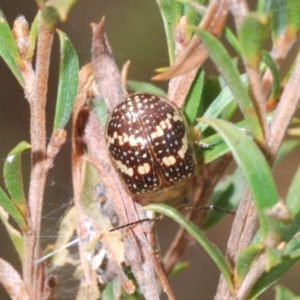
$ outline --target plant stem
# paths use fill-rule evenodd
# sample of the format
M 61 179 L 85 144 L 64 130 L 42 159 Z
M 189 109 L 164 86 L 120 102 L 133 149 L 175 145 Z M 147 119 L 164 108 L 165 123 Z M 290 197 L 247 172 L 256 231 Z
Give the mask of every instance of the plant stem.
M 276 155 L 279 149 L 282 142 L 287 129 L 296 110 L 299 103 L 300 95 L 300 84 L 299 86 L 300 78 L 300 51 L 297 56 L 294 70 L 282 94 L 281 99 L 276 109 L 274 117 L 270 126 L 270 138 L 268 142 L 271 154 L 270 160 L 274 161 Z
M 41 222 L 41 217 L 45 183 L 48 169 L 46 166 L 46 139 L 45 116 L 45 110 L 47 91 L 47 85 L 49 73 L 50 53 L 53 40 L 53 31 L 45 30 L 42 20 L 39 27 L 37 50 L 36 69 L 36 87 L 31 100 L 30 98 L 30 110 L 31 118 L 30 125 L 30 133 L 32 150 L 31 155 L 31 175 L 29 191 L 29 208 L 31 217 L 32 229 L 31 233 L 25 235 L 24 239 L 25 249 L 23 273 L 24 280 L 27 287 L 31 294 L 31 299 L 38 299 L 40 292 L 37 288 L 42 285 L 37 281 L 43 277 L 39 275 L 40 266 L 34 262 L 38 259 L 40 252 L 39 241 Z

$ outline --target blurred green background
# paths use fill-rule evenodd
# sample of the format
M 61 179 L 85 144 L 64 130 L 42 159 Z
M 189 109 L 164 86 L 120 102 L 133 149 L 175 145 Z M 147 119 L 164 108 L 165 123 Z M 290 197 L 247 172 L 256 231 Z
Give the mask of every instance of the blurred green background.
M 106 32 L 119 68 L 127 61 L 131 61 L 129 73 L 129 79 L 145 81 L 150 81 L 156 68 L 169 66 L 164 31 L 159 11 L 155 0 L 85 0 L 79 2 L 73 9 L 67 22 L 59 26 L 70 38 L 77 52 L 81 67 L 90 61 L 91 31 L 89 26 L 91 22 L 98 22 L 105 14 L 106 22 Z M 21 140 L 29 141 L 29 112 L 28 105 L 21 88 L 13 77 L 4 63 L 0 60 L 0 134 L 1 144 L 0 148 L 1 168 L 4 160 L 9 151 Z M 72 201 L 72 190 L 70 170 L 70 127 L 68 127 L 68 141 L 59 154 L 49 175 L 47 184 L 43 217 L 43 227 L 41 239 L 44 246 L 55 240 L 60 219 Z M 208 256 L 198 245 L 194 244 L 185 255 L 183 259 L 190 262 L 190 267 L 170 280 L 177 299 L 213 299 L 219 278 L 219 272 Z M 0 5 L 11 26 L 16 17 L 22 13 L 31 24 L 37 10 L 34 0 L 2 0 Z M 47 133 L 50 137 L 53 120 L 53 114 L 55 106 L 58 66 L 59 45 L 56 37 L 52 56 L 47 108 Z M 300 157 L 299 152 L 281 164 L 275 171 L 281 197 L 285 196 L 287 188 L 298 164 Z M 13 264 L 20 271 L 20 263 L 9 239 L 1 223 L 0 225 L 0 256 Z M 232 216 L 228 216 L 223 222 L 209 232 L 209 238 L 224 251 L 229 233 Z M 162 252 L 164 253 L 176 232 L 177 228 L 175 224 L 166 219 L 157 223 Z M 58 299 L 74 299 L 76 292 L 71 272 L 66 271 L 59 279 L 59 287 L 60 293 Z M 299 263 L 280 282 L 291 288 L 296 294 L 300 294 L 299 277 Z M 28 185 L 29 151 L 24 154 L 24 172 L 25 190 Z M 262 295 L 260 299 L 273 299 L 275 294 L 271 291 Z M 0 285 L 0 300 L 10 299 Z M 157 84 L 166 90 L 167 82 Z M 163 294 L 162 299 L 167 299 Z

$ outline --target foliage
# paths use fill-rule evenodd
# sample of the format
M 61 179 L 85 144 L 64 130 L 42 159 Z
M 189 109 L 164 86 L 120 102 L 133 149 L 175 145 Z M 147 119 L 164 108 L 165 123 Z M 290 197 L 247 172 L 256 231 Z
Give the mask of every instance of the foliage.
M 75 49 L 65 33 L 56 29 L 58 22 L 65 20 L 76 1 L 50 1 L 37 1 L 39 12 L 30 27 L 24 17 L 18 17 L 11 30 L 2 11 L 0 11 L 0 55 L 24 90 L 30 109 L 30 143 L 23 141 L 11 150 L 4 161 L 3 174 L 6 191 L 0 187 L 0 217 L 17 252 L 22 264 L 22 277 L 9 262 L 1 260 L 0 282 L 13 299 L 16 294 L 15 281 L 22 288 L 22 299 L 50 299 L 55 293 L 53 276 L 49 275 L 44 282 L 39 282 L 41 272 L 46 273 L 70 263 L 75 267 L 79 285 L 77 299 L 109 299 L 121 297 L 125 299 L 157 299 L 160 292 L 156 284 L 155 272 L 170 300 L 175 298 L 166 276 L 184 271 L 187 265 L 178 263 L 190 243 L 183 229 L 179 231 L 164 259 L 164 270 L 153 249 L 155 245 L 151 224 L 154 218 L 145 214 L 153 211 L 167 216 L 179 224 L 202 246 L 222 274 L 215 299 L 254 299 L 270 287 L 287 272 L 300 259 L 300 244 L 298 234 L 300 227 L 300 165 L 291 182 L 285 199 L 280 199 L 272 172 L 273 166 L 300 146 L 299 121 L 294 115 L 299 110 L 300 80 L 300 54 L 293 58 L 293 64 L 286 74 L 279 71 L 300 29 L 300 8 L 298 0 L 259 0 L 256 11 L 250 12 L 244 1 L 213 0 L 206 6 L 200 1 L 157 0 L 166 33 L 170 68 L 160 68 L 155 80 L 170 80 L 167 93 L 152 83 L 127 80 L 128 65 L 124 66 L 121 75 L 116 66 L 104 30 L 104 19 L 98 24 L 93 24 L 92 62 L 80 70 Z M 190 197 L 194 206 L 188 213 L 182 214 L 172 207 L 162 204 L 152 204 L 142 207 L 134 202 L 114 175 L 104 142 L 105 121 L 115 102 L 122 101 L 126 88 L 130 91 L 144 91 L 169 97 L 185 114 L 194 145 L 199 171 L 195 176 L 196 188 Z M 74 206 L 60 223 L 59 236 L 64 237 L 48 247 L 47 252 L 52 252 L 52 270 L 39 263 L 46 259 L 40 256 L 40 234 L 46 177 L 55 157 L 66 140 L 65 127 L 73 110 L 73 147 L 72 162 L 74 194 Z M 55 29 L 58 34 L 60 45 L 60 65 L 55 113 L 50 141 L 46 142 L 45 112 L 51 48 Z M 204 232 L 219 222 L 227 215 L 218 211 L 204 212 L 203 203 L 209 207 L 213 204 L 218 209 L 237 210 L 229 239 L 229 245 L 224 255 L 206 236 Z M 21 155 L 31 148 L 31 169 L 29 185 L 23 183 Z M 276 299 L 299 299 L 293 293 L 283 286 L 276 285 Z M 79 243 L 80 264 L 70 255 L 67 246 Z M 209 57 L 218 72 L 209 77 L 203 63 Z M 235 29 L 228 28 L 226 18 L 230 11 L 234 17 Z M 237 169 L 223 177 L 225 172 L 233 160 Z M 266 42 L 270 34 L 272 42 L 271 50 L 267 51 Z M 79 237 L 70 242 L 75 229 Z M 18 230 L 11 223 L 11 218 L 16 223 Z M 259 227 L 254 230 L 258 219 Z

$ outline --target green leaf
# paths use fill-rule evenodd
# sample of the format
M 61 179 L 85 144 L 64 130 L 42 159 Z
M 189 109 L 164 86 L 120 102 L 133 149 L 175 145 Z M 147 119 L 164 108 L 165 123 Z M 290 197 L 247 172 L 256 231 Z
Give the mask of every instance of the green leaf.
M 276 297 L 275 300 L 300 300 L 300 297 L 295 297 L 295 295 L 289 290 L 285 287 L 281 285 L 276 285 L 275 288 L 276 293 Z
M 267 51 L 263 50 L 262 53 L 262 61 L 267 65 L 270 70 L 272 74 L 273 80 L 272 87 L 272 91 L 271 96 L 269 101 L 274 101 L 279 98 L 280 94 L 280 89 L 281 91 L 280 84 L 280 75 L 278 69 L 271 56 Z
M 185 7 L 189 6 L 188 7 L 185 14 L 187 18 L 187 25 L 195 25 L 197 26 L 200 22 L 202 17 L 201 13 L 199 14 L 192 6 L 191 8 L 188 2 L 185 6 Z M 204 0 L 198 0 L 194 2 L 197 2 L 199 4 L 204 4 Z M 190 37 L 189 35 L 188 40 Z M 189 34 L 188 31 L 187 34 Z M 204 12 L 203 13 L 204 15 Z M 191 36 L 191 33 L 190 34 Z
M 199 230 L 193 223 L 188 221 L 175 209 L 167 205 L 163 204 L 150 204 L 143 208 L 146 210 L 150 210 L 160 214 L 166 215 L 168 217 L 172 219 L 176 222 L 188 232 L 204 249 L 215 263 L 223 275 L 227 283 L 229 291 L 233 291 L 233 285 L 229 265 L 220 251 L 214 244 L 212 244 L 202 231 Z
M 143 82 L 139 81 L 128 80 L 127 83 L 128 88 L 134 92 L 143 92 L 152 93 L 166 98 L 167 94 L 165 91 L 150 83 Z
M 114 287 L 114 280 L 111 280 L 113 281 L 107 283 L 104 289 L 101 294 L 101 299 L 104 300 L 110 300 L 115 298 Z M 127 300 L 126 297 L 125 300 Z
M 44 2 L 40 5 L 41 9 L 41 21 L 45 29 L 50 32 L 53 33 L 55 29 L 58 22 L 59 22 L 60 18 L 56 9 L 51 6 L 45 5 L 45 4 L 44 0 L 41 0 Z
M 55 115 L 54 124 L 54 131 L 58 129 L 64 128 L 69 119 L 72 112 L 73 107 L 75 99 L 77 93 L 78 83 L 79 65 L 76 53 L 69 39 L 66 34 L 59 30 L 57 30 L 60 42 L 60 54 L 61 52 L 60 62 L 59 81 L 57 98 Z
M 218 182 L 212 194 L 210 203 L 217 207 L 219 207 L 226 210 L 231 211 L 236 208 L 239 203 L 240 202 L 245 183 L 245 181 L 239 169 L 236 169 L 232 175 L 227 177 L 223 180 Z M 221 213 L 217 211 L 211 210 L 208 214 L 202 229 L 206 231 L 217 223 L 226 216 L 226 213 Z
M 220 116 L 221 114 L 226 108 L 234 99 L 234 97 L 229 87 L 225 87 L 217 97 L 211 104 L 204 113 L 202 117 L 209 118 L 216 118 Z M 245 89 L 248 85 L 248 82 L 246 73 L 240 76 L 240 78 L 241 82 Z M 200 131 L 203 132 L 208 126 L 208 124 L 202 123 L 200 125 Z
M 226 27 L 225 27 L 223 31 L 224 36 L 229 43 L 231 45 L 238 55 L 238 56 L 242 57 L 242 49 L 238 39 L 237 38 L 231 30 L 230 28 Z
M 204 75 L 204 71 L 200 69 L 197 74 L 195 78 L 187 96 L 184 108 L 184 112 L 186 117 L 189 124 L 193 123 L 196 117 L 199 110 L 199 108 L 201 104 L 201 99 L 203 87 Z
M 214 134 L 202 140 L 200 144 L 205 145 L 207 146 L 196 149 L 197 158 L 198 157 L 202 156 L 201 157 L 204 164 L 210 163 L 225 154 L 229 152 L 229 148 L 220 135 L 221 134 Z M 234 125 L 238 128 L 243 132 L 248 134 L 248 129 L 246 126 L 246 121 L 242 121 Z
M 254 298 L 261 294 L 263 292 L 270 286 L 273 284 L 285 273 L 299 260 L 299 257 L 295 258 L 289 258 L 288 254 L 298 249 L 300 249 L 300 236 L 297 237 L 289 242 L 286 248 L 285 255 L 285 257 L 280 264 L 274 267 L 268 272 L 264 272 L 262 275 L 255 284 L 250 293 L 249 298 L 250 299 Z
M 293 216 L 297 215 L 300 211 L 300 203 L 299 199 L 300 191 L 300 166 L 299 166 L 294 177 L 290 186 L 288 192 L 286 200 L 286 204 Z
M 21 155 L 23 151 L 28 149 L 31 147 L 28 143 L 23 141 L 18 144 L 9 154 L 6 159 L 4 165 L 4 178 L 5 184 L 11 197 L 13 202 L 21 213 L 25 218 L 28 216 L 27 206 L 26 205 L 26 201 L 23 189 L 23 183 L 21 163 Z
M 21 261 L 22 262 L 23 262 L 24 256 L 24 246 L 23 239 L 19 231 L 16 230 L 9 222 L 9 216 L 7 212 L 3 210 L 1 206 L 0 207 L 0 218 L 4 225 L 10 238 L 11 239 L 18 254 Z M 1 204 L 1 200 L 2 196 L 0 196 L 0 206 Z M 20 219 L 22 218 L 21 214 L 20 216 L 19 214 Z M 4 192 L 2 191 L 1 191 L 0 194 Z
M 199 109 L 199 116 L 203 116 L 204 113 L 208 108 L 215 100 L 221 92 L 222 89 L 221 86 L 219 78 L 215 75 L 211 75 L 205 80 L 202 93 L 202 98 L 201 100 L 202 104 Z
M 222 44 L 218 39 L 208 32 L 197 28 L 196 27 L 195 31 L 201 38 L 207 49 L 209 53 L 211 58 L 219 71 L 224 78 L 227 83 L 239 106 L 249 126 L 249 128 L 252 133 L 253 137 L 259 144 L 263 144 L 264 139 L 262 130 L 260 125 L 259 120 L 254 107 L 248 94 L 241 81 L 238 71 L 231 58 Z
M 182 272 L 183 270 L 187 269 L 190 265 L 191 264 L 187 261 L 185 261 L 177 263 L 171 271 L 169 275 L 170 277 L 174 277 L 178 274 Z
M 282 258 L 283 252 L 277 249 L 268 247 L 266 250 L 266 260 L 267 258 L 266 265 L 266 272 L 269 272 L 271 268 L 272 268 L 278 265 L 282 262 Z
M 238 33 L 239 40 L 243 54 L 243 57 L 249 67 L 252 68 L 258 69 L 260 64 L 261 58 L 261 51 L 264 43 L 267 37 L 269 26 L 270 19 L 268 14 L 266 14 L 255 12 L 250 12 L 243 20 Z
M 64 22 L 67 18 L 70 11 L 72 7 L 76 4 L 77 0 L 54 0 L 47 4 L 47 6 L 52 7 L 55 9 L 60 18 L 60 21 Z
M 223 140 L 219 134 L 215 134 L 211 136 L 202 140 L 200 144 L 199 149 L 196 148 L 196 153 L 197 157 L 201 157 L 201 159 L 203 162 L 203 164 L 207 164 L 215 160 L 220 157 L 229 152 L 229 148 L 228 146 Z
M 239 255 L 236 262 L 235 267 L 236 276 L 237 284 L 241 283 L 248 272 L 249 271 L 252 264 L 255 260 L 259 253 L 262 251 L 263 247 L 261 244 L 252 244 L 242 251 Z
M 258 5 L 258 9 L 260 12 L 264 12 L 266 13 L 271 12 L 272 14 L 272 20 L 271 27 L 273 42 L 275 42 L 279 37 L 282 34 L 286 31 L 287 25 L 287 1 L 285 0 L 260 0 Z
M 295 36 L 293 35 L 297 34 L 300 28 L 300 9 L 299 0 L 286 0 L 287 18 L 287 29 L 290 35 Z
M 22 75 L 20 71 L 20 67 L 23 67 L 23 62 L 19 53 L 17 47 L 16 43 L 13 37 L 9 26 L 2 11 L 0 10 L 0 55 L 3 59 L 16 78 L 22 87 L 23 85 L 24 87 L 24 81 Z
M 267 162 L 256 144 L 251 140 L 234 125 L 226 121 L 218 119 L 206 119 L 204 118 L 199 120 L 208 124 L 214 128 L 228 145 L 234 157 L 236 162 L 241 169 L 251 192 L 257 210 L 262 232 L 262 237 L 266 238 L 268 231 L 268 221 L 265 215 L 264 210 L 271 207 L 276 204 L 278 199 L 277 192 L 271 171 Z
M 175 59 L 175 46 L 174 37 L 173 35 L 175 27 L 179 24 L 180 17 L 182 16 L 183 10 L 182 12 L 183 6 L 183 5 L 172 0 L 157 0 L 157 3 L 159 7 L 162 17 L 165 30 L 166 34 L 168 49 L 170 64 L 171 65 L 174 63 Z
M 27 61 L 31 61 L 34 54 L 36 42 L 38 31 L 38 25 L 41 15 L 39 10 L 31 26 L 30 31 L 28 43 L 29 43 L 28 52 L 27 50 L 26 59 Z
M 23 232 L 27 232 L 28 231 L 28 227 L 26 223 L 25 219 L 17 208 L 13 203 L 8 197 L 1 187 L 0 188 L 0 205 L 16 222 L 20 228 Z

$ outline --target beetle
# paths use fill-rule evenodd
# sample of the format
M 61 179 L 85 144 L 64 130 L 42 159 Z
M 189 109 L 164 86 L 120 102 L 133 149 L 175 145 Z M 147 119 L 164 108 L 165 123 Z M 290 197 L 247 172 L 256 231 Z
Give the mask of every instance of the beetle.
M 180 109 L 167 99 L 160 96 L 148 93 L 131 94 L 112 111 L 107 121 L 105 130 L 106 146 L 113 164 L 121 178 L 124 186 L 133 199 L 143 205 L 150 203 L 168 203 L 175 207 L 181 205 L 194 185 L 194 180 L 197 168 L 195 155 L 186 120 Z

